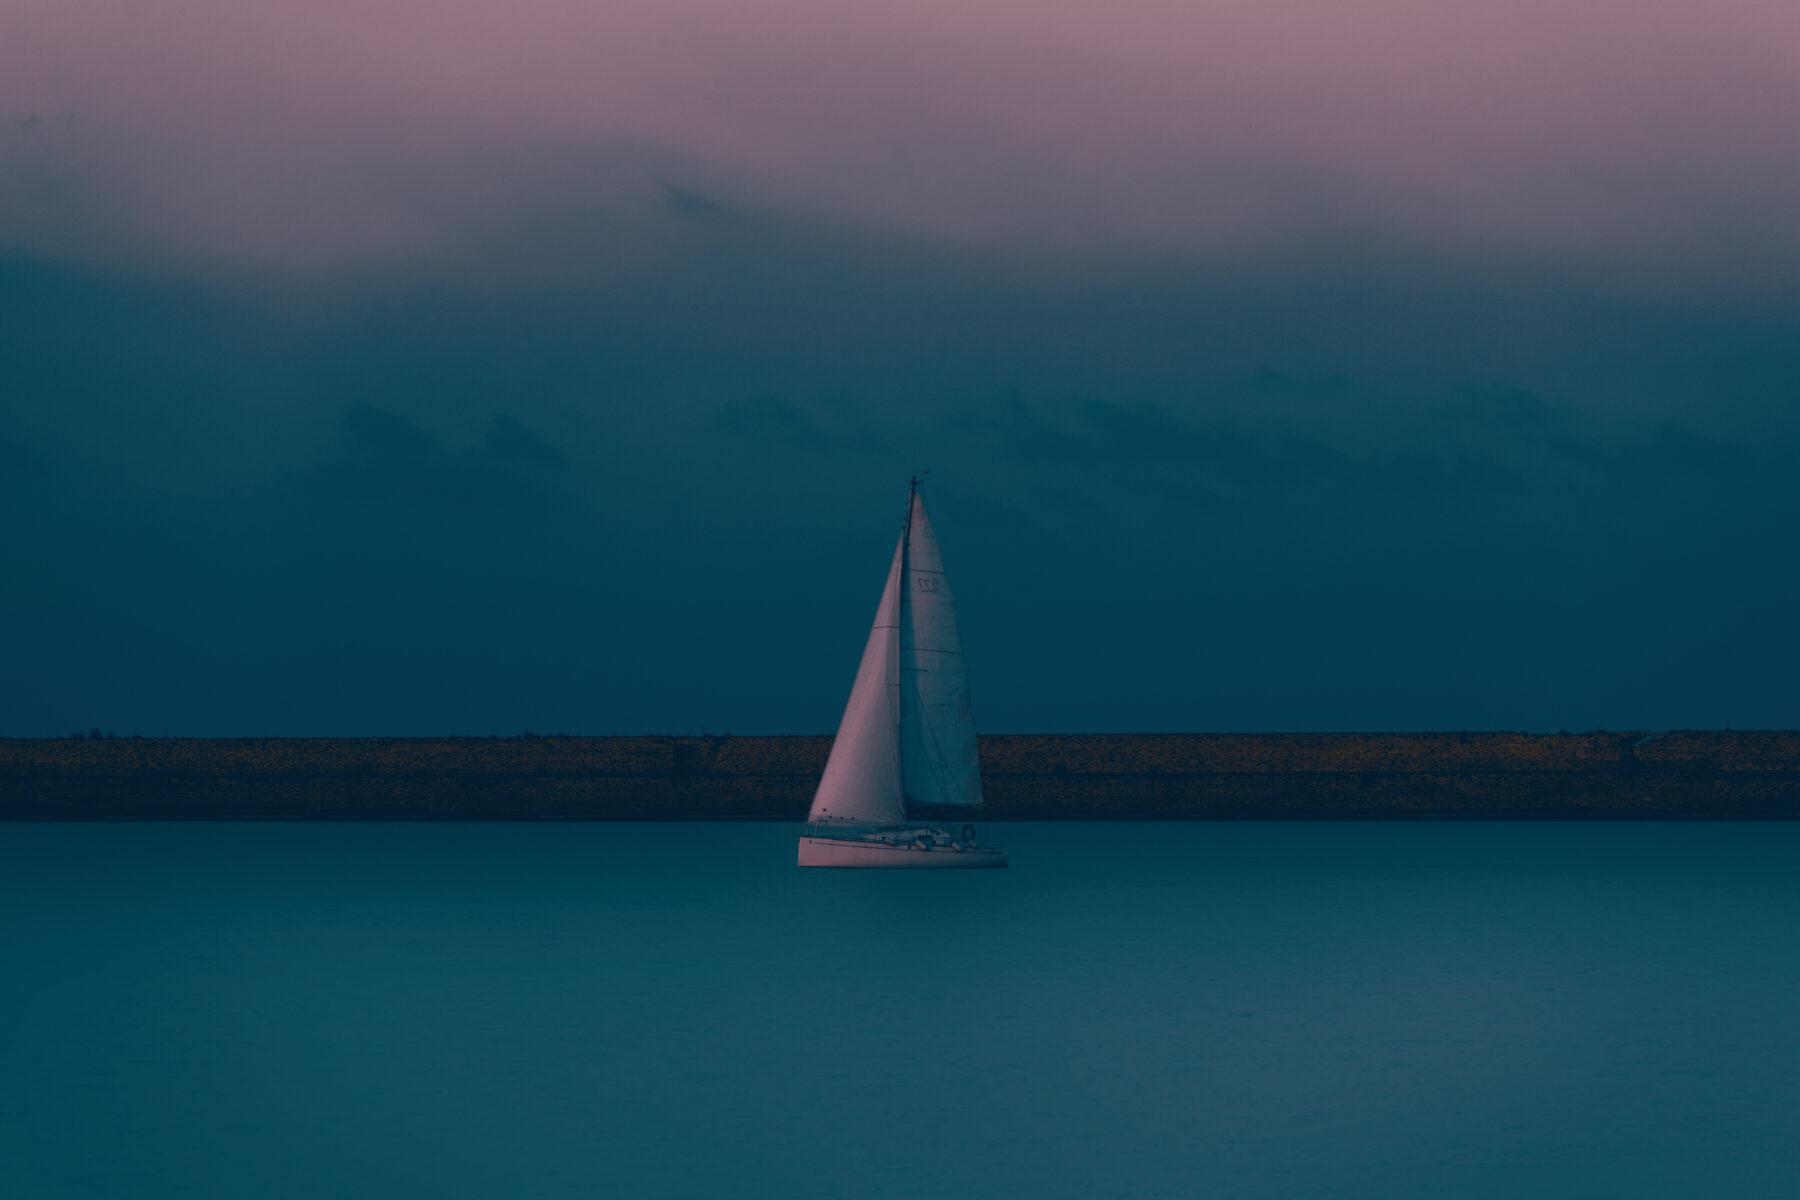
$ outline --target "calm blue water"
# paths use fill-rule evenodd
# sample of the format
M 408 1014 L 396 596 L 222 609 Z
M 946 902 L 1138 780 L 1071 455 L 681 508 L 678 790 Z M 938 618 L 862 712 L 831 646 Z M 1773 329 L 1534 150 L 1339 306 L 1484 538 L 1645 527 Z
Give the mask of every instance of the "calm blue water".
M 0 1194 L 9 1197 L 989 1196 L 1066 1197 L 1794 1197 L 1800 1188 L 1800 824 L 1087 824 L 995 827 L 1017 865 L 998 873 L 801 872 L 792 867 L 795 828 L 770 825 L 0 825 Z

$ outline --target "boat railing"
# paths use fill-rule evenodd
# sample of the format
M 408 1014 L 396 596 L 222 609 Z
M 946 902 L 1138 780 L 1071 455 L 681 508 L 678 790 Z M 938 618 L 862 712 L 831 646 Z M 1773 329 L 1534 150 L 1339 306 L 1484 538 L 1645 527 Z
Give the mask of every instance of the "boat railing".
M 803 825 L 801 836 L 831 838 L 841 840 L 862 840 L 892 842 L 898 840 L 957 840 L 953 831 L 935 826 L 923 826 L 918 824 L 872 825 L 856 823 L 810 822 Z

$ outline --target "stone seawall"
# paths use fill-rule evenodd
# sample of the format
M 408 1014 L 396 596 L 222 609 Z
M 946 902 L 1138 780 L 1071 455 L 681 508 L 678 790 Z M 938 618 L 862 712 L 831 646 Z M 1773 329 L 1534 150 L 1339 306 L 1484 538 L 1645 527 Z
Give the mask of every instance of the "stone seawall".
M 1345 734 L 988 735 L 981 739 L 984 785 L 992 819 L 1789 819 L 1800 817 L 1800 732 L 1695 732 L 1540 735 L 1497 733 Z M 555 737 L 503 738 L 211 739 L 0 739 L 0 820 L 802 820 L 831 744 L 827 736 Z

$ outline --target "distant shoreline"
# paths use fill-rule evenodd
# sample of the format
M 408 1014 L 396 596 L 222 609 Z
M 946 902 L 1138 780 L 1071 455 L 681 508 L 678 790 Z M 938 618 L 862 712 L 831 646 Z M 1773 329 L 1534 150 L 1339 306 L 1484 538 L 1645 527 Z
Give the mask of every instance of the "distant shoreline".
M 1616 819 L 1800 819 L 1800 731 L 1677 731 L 1538 735 L 1505 733 L 1330 734 L 989 735 L 980 739 L 987 818 L 995 820 Z M 830 747 L 829 736 L 556 737 L 0 739 L 0 820 L 528 820 L 802 820 Z

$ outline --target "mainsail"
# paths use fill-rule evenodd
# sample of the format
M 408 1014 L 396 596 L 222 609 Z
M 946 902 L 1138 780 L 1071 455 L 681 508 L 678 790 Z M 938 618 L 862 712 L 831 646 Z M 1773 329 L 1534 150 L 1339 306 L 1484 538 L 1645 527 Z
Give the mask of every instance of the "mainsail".
M 955 617 L 955 607 L 936 539 L 915 482 L 910 495 L 907 517 L 851 694 L 809 815 L 811 823 L 902 824 L 908 807 L 979 806 L 982 801 L 974 724 L 967 673 Z
M 956 621 L 956 605 L 944 570 L 940 551 L 920 494 L 913 489 L 904 538 L 904 575 L 900 605 L 899 646 L 901 777 L 907 806 L 979 806 L 982 802 L 975 727 L 967 671 Z

